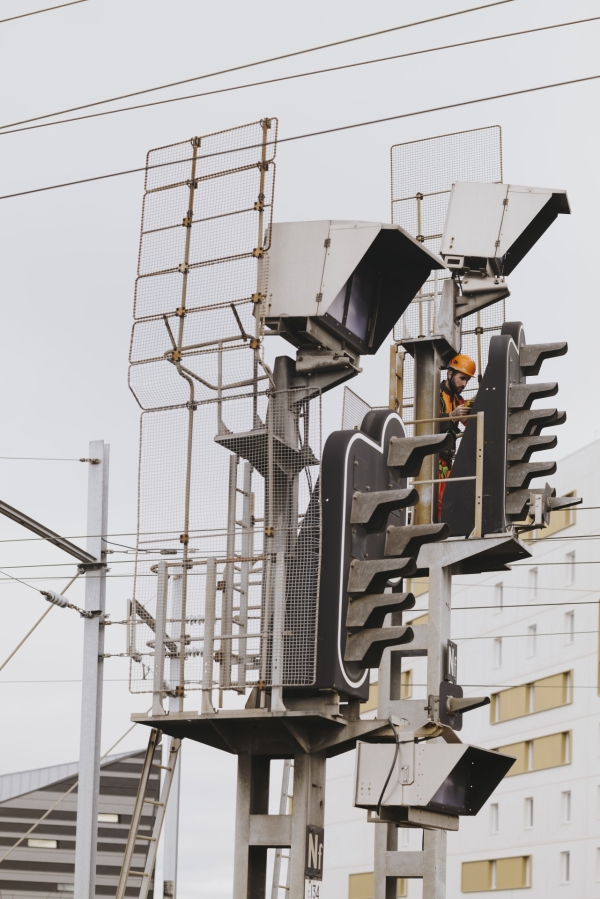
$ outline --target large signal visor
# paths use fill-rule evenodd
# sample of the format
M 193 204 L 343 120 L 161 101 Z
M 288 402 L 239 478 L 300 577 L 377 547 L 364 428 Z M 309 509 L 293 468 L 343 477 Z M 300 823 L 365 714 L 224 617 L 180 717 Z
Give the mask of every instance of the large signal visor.
M 297 347 L 314 344 L 334 350 L 345 346 L 358 355 L 375 354 L 431 272 L 444 267 L 440 259 L 397 225 L 370 222 L 324 220 L 326 221 L 279 223 L 273 224 L 271 248 L 269 252 L 269 292 L 266 299 L 266 324 Z

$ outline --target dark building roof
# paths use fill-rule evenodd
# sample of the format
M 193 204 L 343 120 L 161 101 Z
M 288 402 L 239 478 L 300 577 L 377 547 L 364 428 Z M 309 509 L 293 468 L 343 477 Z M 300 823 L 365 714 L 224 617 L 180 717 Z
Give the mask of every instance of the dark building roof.
M 60 803 L 0 865 L 0 895 L 5 899 L 38 899 L 55 896 L 71 897 L 73 893 L 75 850 L 77 787 Z M 145 752 L 140 750 L 107 757 L 101 764 L 97 858 L 96 897 L 115 896 Z M 0 859 L 76 781 L 79 765 L 75 762 L 0 776 Z M 139 834 L 151 835 L 157 806 L 148 804 L 145 808 Z M 143 870 L 149 844 L 147 840 L 136 845 L 132 868 Z M 160 777 L 157 769 L 151 775 L 146 797 L 155 801 L 159 799 Z M 138 896 L 139 888 L 134 885 L 127 888 L 127 895 Z

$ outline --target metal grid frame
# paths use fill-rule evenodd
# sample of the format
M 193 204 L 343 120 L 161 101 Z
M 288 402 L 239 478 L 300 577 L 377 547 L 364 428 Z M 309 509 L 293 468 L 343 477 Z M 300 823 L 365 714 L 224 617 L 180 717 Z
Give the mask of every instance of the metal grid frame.
M 444 222 L 452 184 L 456 181 L 501 182 L 503 178 L 502 161 L 502 134 L 500 125 L 467 130 L 395 145 L 391 147 L 391 205 L 392 223 L 398 224 L 427 246 L 434 253 L 439 254 Z M 435 273 L 423 286 L 394 329 L 394 340 L 398 343 L 407 338 L 426 337 L 435 333 L 443 282 L 451 276 L 447 269 Z M 498 334 L 505 319 L 505 304 L 504 300 L 462 319 L 462 350 L 476 359 L 478 383 L 485 369 L 491 336 Z M 413 358 L 407 353 L 403 353 L 403 380 L 402 418 L 412 419 L 414 388 Z M 477 383 L 464 391 L 465 398 L 471 398 L 477 391 Z M 410 425 L 407 433 L 413 434 Z
M 148 152 L 130 354 L 129 385 L 141 408 L 136 571 L 129 618 L 130 690 L 142 692 L 183 697 L 184 691 L 203 690 L 203 709 L 211 709 L 214 689 L 242 692 L 254 685 L 306 686 L 314 682 L 316 665 L 316 631 L 320 562 L 320 512 L 321 399 L 318 390 L 276 391 L 274 377 L 263 357 L 264 317 L 273 208 L 277 119 L 266 120 L 163 147 Z

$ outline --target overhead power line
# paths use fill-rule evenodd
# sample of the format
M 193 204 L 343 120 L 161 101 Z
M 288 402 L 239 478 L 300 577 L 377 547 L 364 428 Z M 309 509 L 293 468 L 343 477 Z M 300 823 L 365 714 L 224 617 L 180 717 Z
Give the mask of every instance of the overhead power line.
M 320 45 L 289 53 L 231 67 L 149 88 L 123 94 L 106 99 L 69 108 L 0 126 L 0 129 L 11 128 L 15 126 L 93 107 L 141 95 L 166 89 L 201 80 L 299 56 L 326 49 L 375 37 L 450 18 L 459 16 L 512 2 L 516 0 L 496 0 L 496 2 L 456 11 L 417 21 Z
M 70 2 L 64 3 L 48 8 L 40 9 L 10 17 L 4 19 L 0 19 L 0 24 L 35 15 L 77 4 L 82 2 L 86 2 L 86 0 L 70 0 Z
M 600 74 L 589 76 L 527 88 L 429 108 L 320 130 L 278 139 L 279 144 L 337 133 L 355 129 L 452 109 L 474 105 L 481 103 L 544 91 L 556 88 L 600 80 Z M 157 168 L 162 168 L 174 163 L 170 162 L 147 166 L 137 167 L 125 170 L 27 190 L 0 196 L 0 200 L 24 196 L 57 189 L 138 173 Z M 262 146 L 262 144 L 239 147 L 232 150 L 196 157 L 200 160 L 213 156 L 240 152 Z M 179 159 L 176 164 L 181 165 L 186 159 Z
M 497 35 L 480 38 L 419 50 L 325 68 L 248 83 L 230 86 L 209 91 L 160 100 L 63 119 L 18 127 L 0 126 L 0 136 L 96 118 L 188 100 L 194 99 L 292 80 L 322 74 L 329 73 L 441 51 L 469 46 L 507 38 L 526 35 L 600 20 L 600 16 L 577 20 Z M 33 119 L 23 121 L 37 121 Z
M 82 683 L 81 677 L 80 679 L 40 680 L 0 680 L 0 685 L 31 684 Z M 503 689 L 507 689 L 524 686 L 528 684 L 463 684 L 460 685 L 467 689 L 476 688 Z M 587 689 L 598 690 L 598 684 L 591 685 L 571 684 L 569 690 L 582 689 Z M 104 678 L 102 683 L 129 683 L 129 678 L 116 678 L 114 679 Z M 557 686 L 540 684 L 536 683 L 536 689 L 551 689 L 556 690 Z M 427 687 L 427 683 L 417 683 L 413 682 L 412 687 Z

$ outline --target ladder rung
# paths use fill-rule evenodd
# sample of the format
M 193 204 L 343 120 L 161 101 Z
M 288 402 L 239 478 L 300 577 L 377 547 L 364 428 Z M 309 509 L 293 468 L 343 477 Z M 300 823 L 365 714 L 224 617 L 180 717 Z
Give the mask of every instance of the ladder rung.
M 173 768 L 156 763 L 152 762 L 152 767 L 154 767 L 162 769 L 170 772 Z
M 151 804 L 158 806 L 164 806 L 164 803 L 162 802 L 149 799 L 144 799 L 144 803 Z
M 145 877 L 149 876 L 147 872 L 140 872 L 131 870 L 128 872 L 128 876 L 136 876 Z
M 157 837 L 142 835 L 138 834 L 136 837 L 136 841 L 138 839 L 150 841 L 155 841 Z

